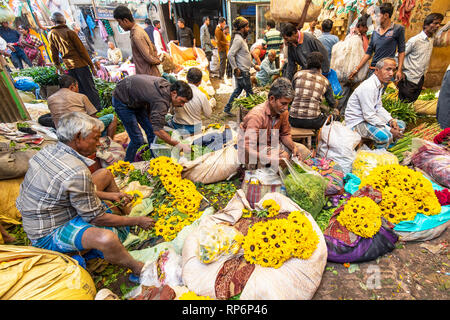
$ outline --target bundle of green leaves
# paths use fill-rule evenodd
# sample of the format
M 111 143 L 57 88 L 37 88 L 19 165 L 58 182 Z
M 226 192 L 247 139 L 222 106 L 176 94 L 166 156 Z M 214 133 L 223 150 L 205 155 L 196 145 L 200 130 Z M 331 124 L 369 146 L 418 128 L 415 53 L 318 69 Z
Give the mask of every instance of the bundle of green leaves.
M 53 65 L 52 67 L 35 67 L 27 68 L 12 72 L 12 78 L 19 77 L 31 77 L 35 83 L 39 85 L 40 87 L 44 86 L 48 86 L 59 85 L 59 75 L 56 69 Z

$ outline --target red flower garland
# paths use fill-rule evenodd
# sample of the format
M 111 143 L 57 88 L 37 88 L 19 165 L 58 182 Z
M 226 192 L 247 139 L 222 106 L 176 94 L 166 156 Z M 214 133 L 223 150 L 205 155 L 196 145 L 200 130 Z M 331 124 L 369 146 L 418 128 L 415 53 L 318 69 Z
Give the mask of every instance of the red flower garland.
M 440 191 L 436 190 L 435 189 L 435 193 L 442 207 L 444 205 L 449 205 L 450 203 L 450 193 L 448 189 L 444 189 Z

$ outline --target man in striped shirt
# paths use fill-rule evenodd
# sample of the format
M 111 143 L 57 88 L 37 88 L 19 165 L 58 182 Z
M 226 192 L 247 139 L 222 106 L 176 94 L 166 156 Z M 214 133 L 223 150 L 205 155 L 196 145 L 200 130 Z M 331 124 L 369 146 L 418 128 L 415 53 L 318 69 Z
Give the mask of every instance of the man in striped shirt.
M 281 32 L 276 29 L 275 26 L 275 22 L 272 20 L 268 20 L 267 23 L 267 30 L 264 36 L 263 44 L 267 45 L 266 58 L 270 50 L 275 50 L 276 54 L 276 61 L 275 59 L 276 67 L 279 68 L 280 66 L 280 52 L 282 48 L 283 44 L 283 39 L 281 35 Z

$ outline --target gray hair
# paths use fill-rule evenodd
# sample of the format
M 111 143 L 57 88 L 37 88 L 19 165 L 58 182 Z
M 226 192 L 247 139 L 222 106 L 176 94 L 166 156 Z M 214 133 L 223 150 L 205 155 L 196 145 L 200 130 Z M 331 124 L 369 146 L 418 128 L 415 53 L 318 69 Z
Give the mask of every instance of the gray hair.
M 56 24 L 62 24 L 66 23 L 66 20 L 64 15 L 60 12 L 53 12 L 50 18 L 51 21 Z
M 58 128 L 56 132 L 59 141 L 65 143 L 71 142 L 75 139 L 76 135 L 80 133 L 83 138 L 85 138 L 95 130 L 99 130 L 101 133 L 104 129 L 104 125 L 102 121 L 90 116 L 85 113 L 77 112 L 72 112 L 62 116 L 58 123 Z
M 275 80 L 270 88 L 268 95 L 268 97 L 273 96 L 277 99 L 283 98 L 293 99 L 295 93 L 291 83 L 287 78 L 282 77 Z
M 376 64 L 375 68 L 380 69 L 382 69 L 384 67 L 386 59 L 387 60 L 389 60 L 394 61 L 397 65 L 397 62 L 395 58 L 390 57 L 386 57 L 381 59 L 376 63 Z

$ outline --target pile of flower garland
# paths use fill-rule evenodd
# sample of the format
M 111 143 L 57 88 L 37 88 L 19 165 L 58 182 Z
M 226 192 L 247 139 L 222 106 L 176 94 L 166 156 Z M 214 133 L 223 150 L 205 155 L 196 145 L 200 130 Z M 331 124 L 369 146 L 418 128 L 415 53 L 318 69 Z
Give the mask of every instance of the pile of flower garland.
M 126 162 L 121 160 L 117 162 L 116 162 L 112 165 L 107 167 L 107 169 L 115 176 L 113 177 L 118 177 L 122 178 L 126 176 L 129 172 L 134 170 L 134 166 L 129 162 Z
M 166 191 L 170 194 L 169 198 L 170 204 L 161 206 L 155 209 L 155 213 L 159 217 L 155 225 L 156 234 L 161 236 L 167 241 L 173 240 L 176 236 L 185 226 L 189 225 L 200 217 L 203 212 L 198 210 L 200 206 L 203 196 L 197 190 L 193 182 L 189 180 L 180 178 L 183 167 L 170 157 L 161 156 L 150 161 L 148 173 L 155 177 L 159 178 Z
M 244 257 L 249 263 L 261 265 L 263 267 L 269 267 L 278 268 L 282 266 L 284 262 L 291 258 L 308 259 L 315 251 L 319 242 L 319 238 L 316 232 L 314 231 L 311 223 L 303 213 L 299 211 L 292 211 L 287 219 L 272 219 L 255 223 L 248 231 L 247 236 L 237 235 L 235 239 L 241 245 L 244 250 Z M 263 203 L 264 208 L 268 211 L 271 216 L 276 216 L 279 212 L 279 206 L 274 200 L 268 200 Z
M 402 221 L 414 220 L 417 213 L 428 215 L 435 215 L 441 213 L 441 206 L 430 181 L 425 178 L 421 173 L 400 165 L 385 165 L 374 168 L 367 177 L 363 178 L 359 187 L 370 185 L 382 193 L 382 200 L 379 204 L 383 217 L 392 223 L 396 224 Z
M 342 225 L 355 234 L 365 238 L 371 238 L 380 230 L 382 222 L 381 220 L 382 212 L 377 203 L 368 197 L 352 197 L 344 206 L 342 211 L 337 218 L 337 221 Z

